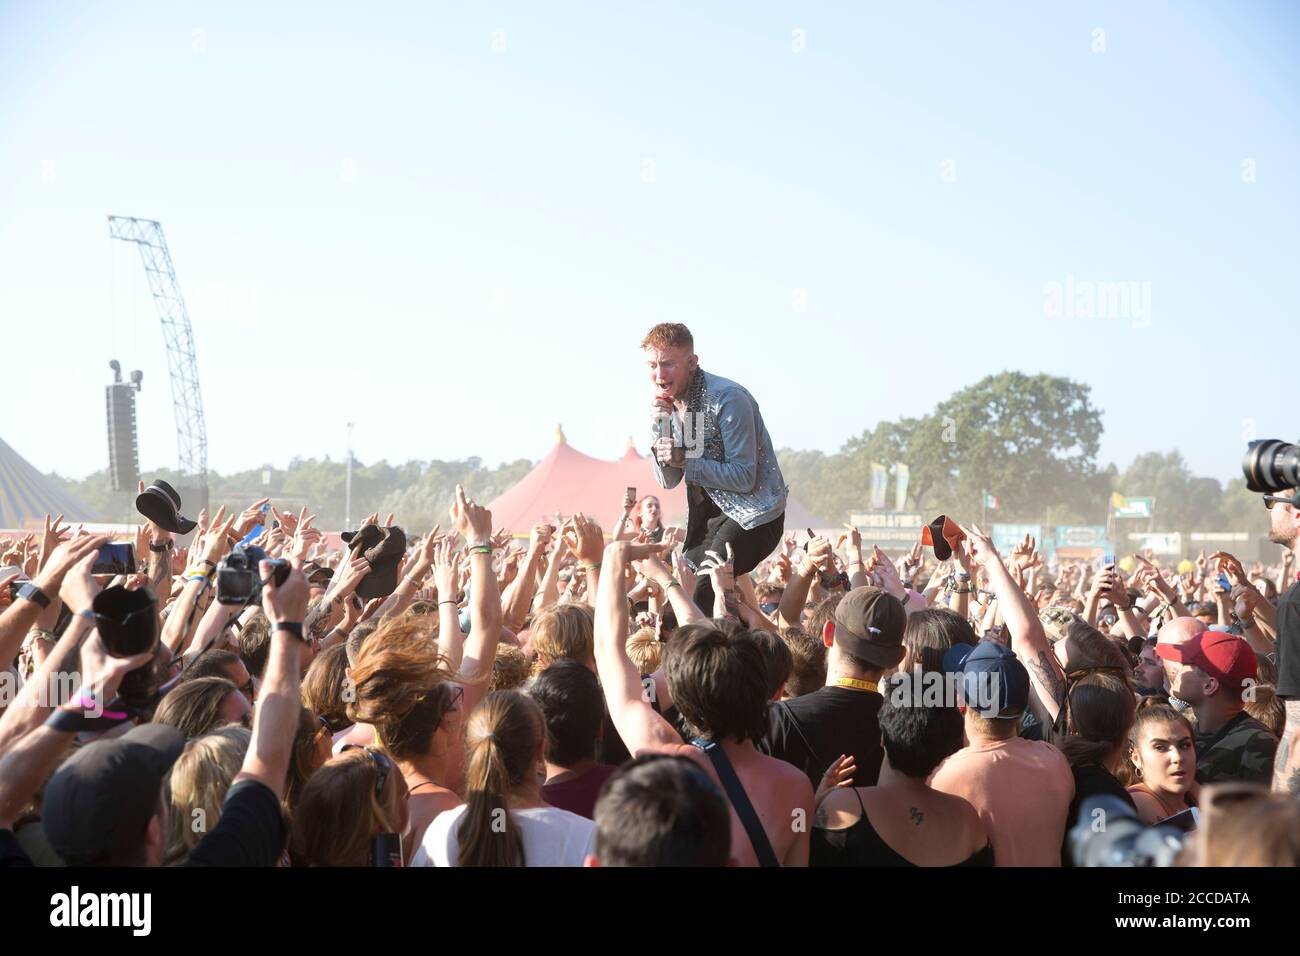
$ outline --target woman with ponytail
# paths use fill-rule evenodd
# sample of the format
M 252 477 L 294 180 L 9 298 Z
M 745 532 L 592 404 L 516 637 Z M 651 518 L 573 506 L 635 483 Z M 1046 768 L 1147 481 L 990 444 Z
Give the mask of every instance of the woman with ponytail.
M 588 855 L 594 853 L 594 822 L 578 815 L 546 805 L 541 797 L 545 772 L 545 723 L 540 709 L 531 698 L 516 691 L 496 691 L 488 694 L 470 715 L 466 724 L 466 754 L 465 803 L 436 817 L 426 831 L 412 866 L 581 866 Z

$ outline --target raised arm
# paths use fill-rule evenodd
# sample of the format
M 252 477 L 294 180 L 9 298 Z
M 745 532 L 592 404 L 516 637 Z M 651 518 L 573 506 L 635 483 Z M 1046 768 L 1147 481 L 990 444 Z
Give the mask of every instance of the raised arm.
M 597 670 L 612 721 L 620 736 L 632 754 L 670 744 L 683 744 L 682 739 L 665 719 L 652 708 L 637 669 L 627 655 L 628 615 L 623 583 L 629 561 L 656 555 L 668 546 L 661 544 L 638 544 L 622 541 L 612 543 L 605 548 L 603 567 L 605 572 L 600 582 L 596 607 L 594 637 Z
M 502 622 L 501 602 L 498 583 L 492 565 L 492 519 L 490 511 L 466 498 L 463 487 L 458 485 L 451 509 L 451 516 L 455 530 L 464 536 L 469 545 L 471 604 L 471 631 L 466 641 L 461 671 L 470 683 L 466 686 L 464 706 L 468 714 L 485 690 L 500 639 Z
M 532 527 L 528 548 L 519 571 L 503 597 L 503 619 L 506 626 L 517 632 L 523 625 L 538 589 L 538 573 L 545 561 L 546 549 L 553 536 L 554 528 L 548 524 L 540 524 Z M 548 563 L 545 571 L 551 571 Z
M 276 585 L 272 565 L 267 561 L 260 562 L 259 571 L 265 583 L 262 589 L 262 607 L 272 627 L 269 653 L 255 707 L 251 741 L 240 772 L 234 780 L 254 779 L 268 787 L 278 798 L 283 799 L 286 778 L 302 707 L 300 692 L 302 628 L 311 591 L 298 559 L 292 558 L 289 576 L 282 585 Z
M 62 601 L 72 610 L 73 614 L 60 639 L 26 682 L 11 705 L 0 715 L 0 755 L 19 739 L 37 727 L 61 701 L 51 699 L 54 675 L 75 672 L 83 642 L 94 628 L 94 617 L 87 613 L 101 588 L 90 572 L 97 555 L 97 550 L 90 550 L 65 576 L 59 595 Z
M 452 671 L 459 671 L 463 663 L 465 638 L 460 625 L 460 612 L 458 596 L 461 567 L 460 553 L 455 546 L 452 538 L 436 542 L 432 555 L 435 588 L 437 593 L 439 626 L 438 637 L 439 652 L 447 658 Z
M 61 586 L 68 572 L 89 553 L 95 552 L 108 541 L 108 536 L 83 533 L 72 539 L 57 545 L 31 582 L 50 605 L 58 601 Z M 16 657 L 26 634 L 35 624 L 45 608 L 36 599 L 18 598 L 0 615 L 0 662 L 6 665 Z
M 1028 671 L 1042 712 L 1049 724 L 1055 721 L 1065 693 L 1064 673 L 1051 648 L 1034 605 L 1014 581 L 988 536 L 984 535 L 977 526 L 961 527 L 968 537 L 958 545 L 969 550 L 971 561 L 983 567 L 987 573 L 1010 637 L 1012 650 Z
M 554 544 L 548 559 L 538 597 L 535 599 L 534 610 L 547 607 L 557 603 L 560 595 L 559 584 L 559 574 L 562 562 L 568 553 L 568 545 L 562 535 L 553 535 Z
M 193 611 L 200 593 L 212 584 L 212 578 L 218 564 L 228 549 L 227 538 L 235 521 L 234 517 L 226 519 L 224 505 L 218 510 L 208 531 L 195 548 L 198 557 L 193 567 L 186 572 L 184 586 L 169 614 L 162 631 L 162 642 L 174 656 L 186 646 Z
M 16 740 L 0 757 L 0 829 L 10 829 L 37 791 L 56 767 L 77 733 L 74 725 L 65 730 L 53 727 L 48 722 Z M 83 678 L 82 691 L 72 700 L 57 708 L 65 713 L 56 716 L 75 719 L 90 716 L 93 711 L 102 712 L 102 703 L 113 700 L 125 674 L 149 662 L 152 657 L 151 650 L 125 659 L 110 656 L 96 631 L 82 645 L 80 653 L 80 672 Z
M 587 576 L 587 603 L 594 607 L 601 577 L 604 542 L 603 534 L 598 524 L 582 513 L 576 513 L 567 524 L 564 532 L 570 548 L 576 556 L 580 566 Z M 622 586 L 621 579 L 618 586 Z

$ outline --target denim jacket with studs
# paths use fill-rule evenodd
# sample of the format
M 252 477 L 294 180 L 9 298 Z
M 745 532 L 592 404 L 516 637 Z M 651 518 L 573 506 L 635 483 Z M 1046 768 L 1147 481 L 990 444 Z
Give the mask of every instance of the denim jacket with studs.
M 688 388 L 686 413 L 667 415 L 675 444 L 686 449 L 684 468 L 661 465 L 656 459 L 654 463 L 657 482 L 664 488 L 674 488 L 684 477 L 688 485 L 688 500 L 700 493 L 707 494 L 722 512 L 747 531 L 767 523 L 784 512 L 788 490 L 757 403 L 747 390 L 735 382 L 697 369 Z

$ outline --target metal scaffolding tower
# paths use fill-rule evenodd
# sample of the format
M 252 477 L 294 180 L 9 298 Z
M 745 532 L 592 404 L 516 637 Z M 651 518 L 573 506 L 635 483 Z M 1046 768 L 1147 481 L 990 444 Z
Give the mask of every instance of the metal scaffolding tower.
M 158 309 L 166 341 L 178 444 L 178 471 L 197 488 L 207 489 L 207 440 L 192 329 L 160 223 L 156 221 L 109 215 L 110 237 L 138 244 L 153 297 Z

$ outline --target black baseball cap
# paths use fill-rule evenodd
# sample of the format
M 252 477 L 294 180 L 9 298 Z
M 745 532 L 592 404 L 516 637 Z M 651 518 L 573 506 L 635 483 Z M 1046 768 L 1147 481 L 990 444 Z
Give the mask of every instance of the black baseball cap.
M 51 847 L 68 865 L 89 865 L 123 857 L 140 843 L 149 820 L 157 812 L 162 784 L 169 770 L 185 749 L 185 736 L 174 726 L 150 723 L 138 726 L 118 738 L 93 742 L 70 757 L 51 777 L 45 789 L 42 807 L 42 824 Z
M 903 636 L 906 625 L 906 613 L 902 602 L 878 587 L 864 586 L 852 590 L 840 601 L 833 615 L 835 626 L 834 641 L 850 654 L 881 668 L 895 667 L 904 657 Z

